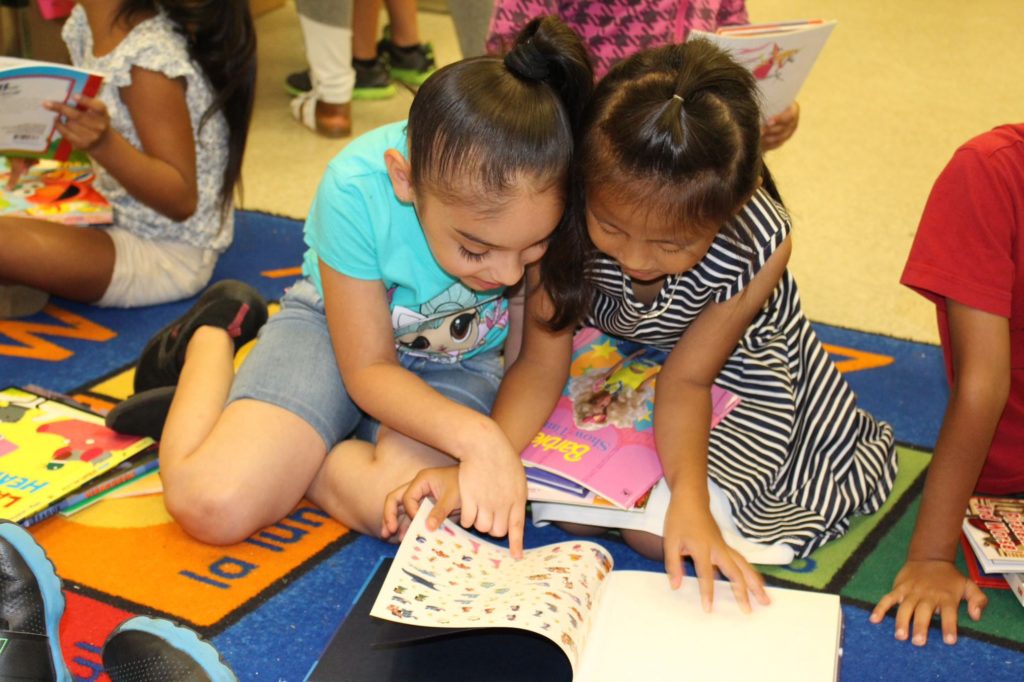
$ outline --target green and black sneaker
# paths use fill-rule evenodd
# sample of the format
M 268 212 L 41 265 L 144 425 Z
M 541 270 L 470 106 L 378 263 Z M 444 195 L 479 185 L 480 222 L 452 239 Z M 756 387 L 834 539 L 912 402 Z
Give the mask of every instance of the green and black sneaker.
M 391 78 L 398 81 L 411 88 L 418 88 L 436 69 L 433 47 L 430 43 L 419 43 L 405 47 L 394 44 L 391 39 L 390 27 L 386 26 L 384 30 L 383 37 L 378 44 L 378 55 L 386 60 Z

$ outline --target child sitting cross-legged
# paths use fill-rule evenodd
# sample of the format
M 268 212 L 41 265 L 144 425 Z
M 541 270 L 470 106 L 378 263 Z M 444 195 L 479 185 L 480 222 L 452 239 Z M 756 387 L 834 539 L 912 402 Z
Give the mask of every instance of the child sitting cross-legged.
M 614 66 L 598 85 L 585 111 L 574 169 L 575 190 L 568 228 L 555 234 L 542 262 L 528 273 L 523 347 L 503 382 L 492 413 L 521 452 L 547 420 L 568 379 L 574 330 L 580 323 L 619 338 L 669 351 L 654 388 L 654 436 L 670 496 L 662 537 L 623 530 L 624 539 L 647 557 L 663 560 L 672 586 L 681 584 L 683 555 L 693 558 L 705 608 L 710 609 L 715 569 L 729 579 L 740 604 L 749 607 L 749 593 L 766 602 L 761 575 L 726 542 L 710 511 L 708 479 L 723 491 L 738 529 L 745 538 L 767 545 L 783 543 L 801 557 L 846 532 L 852 515 L 876 512 L 892 490 L 897 464 L 891 427 L 857 407 L 855 396 L 828 355 L 802 311 L 795 282 L 787 269 L 791 223 L 762 160 L 757 86 L 749 72 L 707 41 L 696 40 L 639 53 Z M 447 501 L 457 500 L 450 473 L 440 477 L 435 469 L 391 496 L 387 532 L 398 532 L 396 506 L 416 506 L 416 495 L 438 493 Z M 714 429 L 710 430 L 712 384 L 739 396 L 740 402 Z

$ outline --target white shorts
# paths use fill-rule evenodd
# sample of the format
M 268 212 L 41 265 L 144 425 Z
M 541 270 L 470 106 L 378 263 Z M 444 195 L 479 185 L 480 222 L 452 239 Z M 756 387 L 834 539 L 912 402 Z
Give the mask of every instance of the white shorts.
M 94 304 L 103 307 L 134 307 L 171 302 L 190 297 L 205 287 L 210 280 L 218 258 L 217 252 L 180 242 L 145 239 L 118 227 L 103 228 L 112 239 L 115 250 L 115 261 L 111 281 L 103 296 Z

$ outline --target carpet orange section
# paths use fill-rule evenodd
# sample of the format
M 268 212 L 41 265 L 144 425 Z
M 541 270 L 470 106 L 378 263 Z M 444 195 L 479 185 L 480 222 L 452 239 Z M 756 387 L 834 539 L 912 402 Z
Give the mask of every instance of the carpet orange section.
M 166 513 L 161 494 L 104 501 L 69 518 L 55 517 L 33 527 L 33 534 L 49 555 L 63 579 L 169 615 L 196 628 L 214 626 L 349 531 L 310 503 L 303 503 L 281 521 L 257 533 L 242 543 L 221 547 L 205 545 L 189 537 Z

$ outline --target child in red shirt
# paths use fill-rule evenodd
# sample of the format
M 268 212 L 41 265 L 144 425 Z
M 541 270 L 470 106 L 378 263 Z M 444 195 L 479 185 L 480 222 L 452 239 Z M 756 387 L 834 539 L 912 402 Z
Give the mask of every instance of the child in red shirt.
M 894 581 L 892 590 L 880 600 L 870 617 L 877 624 L 892 606 L 897 605 L 895 638 L 908 639 L 913 618 L 913 644 L 926 644 L 928 626 L 935 612 L 940 614 L 944 642 L 955 644 L 958 602 L 966 601 L 970 618 L 978 621 L 988 601 L 977 585 L 957 571 L 954 562 L 964 511 L 973 492 L 1007 496 L 1024 491 L 1024 219 L 1024 124 L 1000 126 L 965 143 L 957 152 L 937 180 L 929 198 L 901 280 L 936 304 L 939 330 L 951 389 L 948 405 L 928 473 L 922 501 L 905 564 Z

